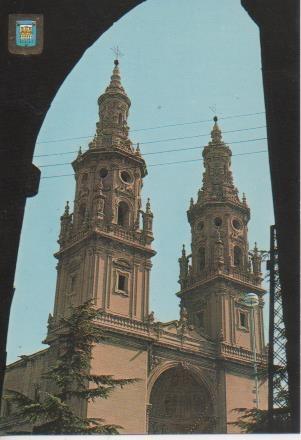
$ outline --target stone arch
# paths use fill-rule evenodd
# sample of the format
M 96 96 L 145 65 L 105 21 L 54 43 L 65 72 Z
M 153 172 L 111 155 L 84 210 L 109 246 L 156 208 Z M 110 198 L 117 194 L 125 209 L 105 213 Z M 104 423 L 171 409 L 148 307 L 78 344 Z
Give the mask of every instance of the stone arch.
M 124 201 L 120 201 L 118 204 L 117 209 L 117 223 L 119 226 L 128 227 L 130 224 L 130 208 L 128 203 Z
M 159 365 L 153 372 L 149 379 L 148 388 L 148 434 L 163 433 L 175 434 L 202 433 L 215 432 L 216 420 L 216 402 L 214 389 L 212 384 L 204 370 L 197 366 L 186 362 L 169 361 Z
M 117 225 L 127 227 L 131 226 L 133 223 L 133 217 L 134 207 L 131 201 L 127 199 L 121 198 L 116 201 L 115 206 L 115 213 L 114 218 Z M 121 222 L 122 218 L 119 217 L 120 212 L 120 208 L 125 211 L 121 214 L 123 216 L 124 222 Z

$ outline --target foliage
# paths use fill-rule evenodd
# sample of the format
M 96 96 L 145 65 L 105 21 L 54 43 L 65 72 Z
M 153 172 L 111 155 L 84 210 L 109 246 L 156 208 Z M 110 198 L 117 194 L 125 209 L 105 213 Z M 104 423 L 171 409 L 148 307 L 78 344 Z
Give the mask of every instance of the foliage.
M 270 431 L 268 417 L 268 410 L 264 410 L 255 408 L 250 409 L 244 408 L 236 408 L 234 411 L 240 414 L 240 416 L 236 422 L 228 423 L 240 428 L 241 432 L 246 433 L 269 433 Z M 290 412 L 288 407 L 274 409 L 273 414 L 273 432 L 278 433 L 285 433 L 290 432 Z
M 240 414 L 237 421 L 229 423 L 241 429 L 239 430 L 244 433 L 268 433 L 268 414 L 267 410 L 263 410 L 255 408 L 248 409 L 246 408 L 237 408 L 233 410 L 239 414 Z
M 69 317 L 61 319 L 59 329 L 59 339 L 57 359 L 54 365 L 42 376 L 55 392 L 47 392 L 37 388 L 33 399 L 13 390 L 7 390 L 7 395 L 3 397 L 11 402 L 17 409 L 17 414 L 23 422 L 28 422 L 34 425 L 33 433 L 46 434 L 117 434 L 120 426 L 104 424 L 104 420 L 100 418 L 89 418 L 81 417 L 74 409 L 77 401 L 93 401 L 97 399 L 107 399 L 114 389 L 135 382 L 137 379 L 115 379 L 109 375 L 99 375 L 91 374 L 90 369 L 93 345 L 101 342 L 104 338 L 103 332 L 95 323 L 101 312 L 95 309 L 90 301 L 82 305 L 73 308 Z

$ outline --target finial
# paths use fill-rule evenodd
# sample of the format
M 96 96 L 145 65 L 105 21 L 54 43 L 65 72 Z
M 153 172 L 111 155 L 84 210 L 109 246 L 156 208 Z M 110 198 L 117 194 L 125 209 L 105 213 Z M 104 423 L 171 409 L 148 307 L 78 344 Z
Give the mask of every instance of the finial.
M 64 213 L 65 215 L 69 215 L 69 201 L 66 201 L 65 209 Z
M 244 192 L 242 198 L 243 204 L 246 204 L 246 196 Z
M 257 242 L 255 242 L 254 249 L 254 253 L 257 254 L 258 253 Z
M 151 211 L 150 202 L 150 198 L 147 199 L 146 208 L 146 213 L 150 213 Z
M 183 244 L 182 251 L 182 256 L 186 256 L 186 253 L 185 244 Z
M 218 119 L 217 116 L 214 116 L 213 121 L 214 119 L 214 124 L 213 128 L 211 132 L 211 137 L 214 144 L 217 144 L 221 142 L 222 138 L 222 136 L 221 131 L 217 123 Z
M 78 152 L 78 156 L 76 157 L 80 157 L 82 154 L 82 150 L 80 145 Z
M 140 147 L 139 143 L 137 143 L 136 152 L 139 156 L 140 154 Z
M 194 202 L 193 197 L 191 197 L 190 202 L 190 207 L 193 207 Z
M 122 54 L 118 47 L 119 46 L 110 49 L 115 53 L 114 67 L 110 83 L 105 92 L 112 91 L 116 89 L 117 89 L 123 93 L 125 93 L 123 88 L 121 84 L 121 80 L 119 68 L 119 58 Z

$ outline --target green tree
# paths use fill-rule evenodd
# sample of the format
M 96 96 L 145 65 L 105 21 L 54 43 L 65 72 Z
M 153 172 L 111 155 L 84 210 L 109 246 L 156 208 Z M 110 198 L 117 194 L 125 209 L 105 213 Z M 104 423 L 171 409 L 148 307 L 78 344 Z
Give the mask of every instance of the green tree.
M 263 410 L 255 408 L 237 408 L 233 410 L 239 414 L 237 421 L 228 423 L 239 428 L 242 433 L 268 433 L 268 415 L 267 410 Z
M 70 316 L 60 320 L 58 336 L 58 352 L 56 361 L 43 376 L 44 380 L 51 384 L 51 388 L 56 392 L 44 391 L 37 387 L 34 399 L 13 390 L 6 390 L 7 394 L 3 397 L 16 407 L 18 417 L 24 422 L 28 422 L 34 425 L 33 432 L 41 434 L 118 434 L 119 425 L 106 425 L 103 419 L 82 417 L 76 413 L 75 408 L 78 401 L 93 401 L 97 399 L 107 399 L 113 390 L 136 381 L 136 379 L 115 379 L 110 375 L 99 375 L 91 374 L 90 369 L 93 345 L 100 343 L 105 337 L 100 327 L 95 324 L 101 312 L 93 307 L 90 301 L 77 307 L 72 308 Z
M 233 410 L 240 414 L 238 421 L 229 423 L 237 427 L 239 427 L 242 433 L 267 433 L 271 432 L 269 425 L 268 410 L 264 410 L 255 408 L 250 409 L 244 408 L 238 408 Z M 291 420 L 290 411 L 288 407 L 287 407 L 273 409 L 273 432 L 278 433 L 286 433 L 290 432 L 291 426 Z

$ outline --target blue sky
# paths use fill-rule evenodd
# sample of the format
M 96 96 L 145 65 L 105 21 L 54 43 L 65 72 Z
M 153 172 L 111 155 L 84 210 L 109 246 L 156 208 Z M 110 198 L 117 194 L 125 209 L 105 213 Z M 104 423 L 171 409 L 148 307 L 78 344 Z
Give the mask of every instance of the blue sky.
M 71 162 L 80 145 L 85 149 L 94 133 L 98 116 L 97 99 L 107 85 L 112 71 L 114 55 L 110 49 L 118 44 L 124 54 L 120 62 L 122 82 L 132 102 L 129 120 L 132 142 L 139 142 L 148 165 L 148 176 L 144 179 L 143 200 L 150 196 L 154 215 L 154 248 L 158 253 L 154 259 L 151 280 L 151 306 L 158 320 L 169 320 L 178 318 L 178 300 L 175 295 L 178 290 L 178 257 L 183 243 L 190 247 L 190 230 L 186 215 L 190 197 L 195 197 L 201 185 L 202 173 L 201 149 L 208 141 L 214 114 L 219 116 L 225 140 L 231 147 L 233 155 L 232 166 L 235 183 L 241 193 L 245 191 L 251 211 L 251 220 L 249 224 L 249 237 L 250 247 L 256 240 L 261 249 L 269 249 L 269 225 L 273 223 L 273 213 L 267 152 L 242 155 L 240 154 L 267 150 L 264 105 L 258 28 L 241 6 L 239 0 L 147 0 L 116 23 L 88 50 L 64 82 L 53 102 L 40 132 L 35 151 L 34 163 L 41 167 L 42 178 L 38 195 L 27 202 L 18 260 L 15 284 L 16 290 L 12 306 L 8 342 L 8 362 L 15 361 L 20 354 L 28 354 L 44 347 L 41 342 L 45 336 L 48 313 L 53 310 L 56 276 L 54 253 L 58 248 L 59 219 L 66 200 L 73 201 L 75 185 L 74 177 L 45 178 L 65 174 L 72 174 Z M 200 147 L 180 152 L 149 154 L 165 150 Z M 169 165 L 150 166 L 156 164 L 191 160 L 195 161 Z M 197 121 L 208 121 L 153 129 L 158 126 L 188 123 Z M 54 153 L 61 154 L 56 156 L 36 157 Z M 185 138 L 171 141 L 164 139 Z

